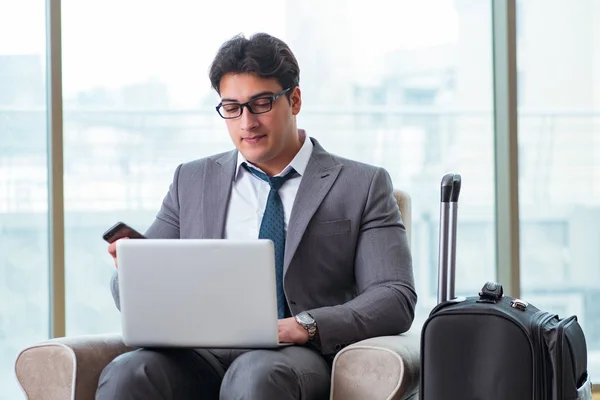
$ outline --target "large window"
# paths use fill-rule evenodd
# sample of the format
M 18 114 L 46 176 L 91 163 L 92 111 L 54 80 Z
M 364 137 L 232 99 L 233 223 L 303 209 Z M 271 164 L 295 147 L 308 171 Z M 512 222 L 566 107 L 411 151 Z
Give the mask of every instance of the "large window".
M 420 315 L 425 316 L 435 302 L 440 177 L 450 169 L 465 174 L 466 180 L 461 217 L 459 290 L 474 294 L 483 282 L 494 276 L 493 155 L 491 40 L 490 2 L 468 5 L 462 1 L 397 2 L 385 14 L 379 10 L 391 7 L 388 1 L 346 1 L 344 6 L 322 1 L 266 1 L 260 9 L 242 0 L 228 1 L 228 8 L 238 11 L 224 20 L 215 17 L 209 3 L 180 0 L 167 9 L 145 1 L 119 1 L 63 0 L 65 127 L 65 184 L 67 283 L 67 334 L 94 333 L 120 329 L 119 320 L 107 286 L 113 268 L 100 236 L 104 229 L 121 219 L 143 231 L 152 222 L 178 163 L 234 148 L 214 107 L 218 101 L 207 77 L 208 66 L 221 42 L 240 32 L 266 31 L 288 41 L 300 62 L 303 105 L 298 124 L 332 153 L 387 167 L 396 186 L 413 195 L 413 242 L 415 271 L 420 297 Z
M 6 0 L 0 0 L 0 389 L 0 399 L 16 399 L 21 392 L 14 380 L 14 361 L 19 350 L 25 346 L 47 338 L 49 326 L 48 311 L 47 175 L 47 161 L 45 99 L 45 23 L 44 18 L 45 2 L 41 0 L 25 0 L 17 2 Z
M 558 0 L 529 0 L 520 2 L 518 32 L 518 70 L 521 77 L 519 89 L 520 207 L 522 296 L 533 304 L 563 316 L 577 314 L 585 332 L 589 353 L 589 371 L 593 379 L 600 377 L 600 309 L 597 305 L 600 295 L 600 167 L 600 65 L 600 1 L 579 1 L 566 4 Z

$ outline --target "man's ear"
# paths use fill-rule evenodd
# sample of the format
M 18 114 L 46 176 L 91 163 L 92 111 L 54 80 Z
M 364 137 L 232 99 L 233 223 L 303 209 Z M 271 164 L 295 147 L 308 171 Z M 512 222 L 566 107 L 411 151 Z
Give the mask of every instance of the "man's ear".
M 295 87 L 292 92 L 290 96 L 290 101 L 292 108 L 292 113 L 293 115 L 297 115 L 300 111 L 302 103 L 301 95 L 301 91 L 299 87 Z

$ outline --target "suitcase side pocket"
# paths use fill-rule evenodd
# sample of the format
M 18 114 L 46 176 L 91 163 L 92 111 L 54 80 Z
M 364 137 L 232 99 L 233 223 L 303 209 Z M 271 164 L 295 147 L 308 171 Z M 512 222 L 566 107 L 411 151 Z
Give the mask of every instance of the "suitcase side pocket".
M 568 337 L 572 335 L 571 330 L 574 324 L 578 326 L 576 316 L 572 316 L 558 321 L 558 324 L 553 321 L 547 327 L 545 336 L 552 372 L 552 399 L 556 400 L 577 399 L 577 389 L 582 376 L 578 376 L 576 355 L 572 353 L 572 349 Z

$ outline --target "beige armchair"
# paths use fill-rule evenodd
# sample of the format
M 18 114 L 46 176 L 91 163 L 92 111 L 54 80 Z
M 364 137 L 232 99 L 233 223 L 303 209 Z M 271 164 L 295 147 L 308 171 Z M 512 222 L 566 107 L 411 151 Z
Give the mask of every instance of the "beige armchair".
M 119 334 L 103 334 L 52 339 L 23 349 L 18 356 L 15 365 L 17 378 L 29 400 L 93 400 L 100 373 L 107 364 L 118 355 L 130 350 L 122 341 Z M 419 334 L 410 332 L 401 335 L 372 338 L 348 346 L 340 351 L 336 356 L 333 363 L 331 393 L 330 400 L 395 400 L 415 397 L 418 390 L 420 375 Z M 410 198 L 406 192 L 396 190 L 394 193 L 403 217 L 410 243 L 411 209 Z

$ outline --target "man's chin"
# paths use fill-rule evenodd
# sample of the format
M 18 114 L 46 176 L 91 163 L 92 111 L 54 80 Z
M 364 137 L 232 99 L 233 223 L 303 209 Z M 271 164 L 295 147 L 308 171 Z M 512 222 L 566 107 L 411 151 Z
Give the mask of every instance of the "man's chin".
M 239 149 L 240 152 L 244 157 L 247 161 L 253 164 L 260 164 L 265 162 L 269 160 L 270 158 L 267 153 L 268 152 L 262 151 L 256 151 L 259 149 L 255 149 L 254 151 L 246 149 Z

